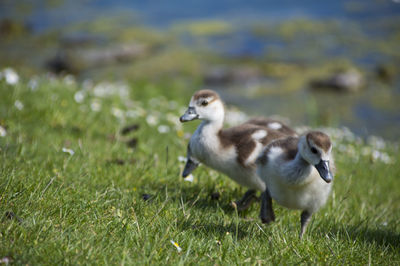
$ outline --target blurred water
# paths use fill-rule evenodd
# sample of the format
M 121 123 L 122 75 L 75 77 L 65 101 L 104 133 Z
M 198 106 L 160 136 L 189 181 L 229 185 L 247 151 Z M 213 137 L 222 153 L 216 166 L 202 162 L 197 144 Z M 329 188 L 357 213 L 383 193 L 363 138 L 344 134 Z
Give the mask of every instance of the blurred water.
M 184 1 L 172 0 L 151 0 L 147 1 L 117 0 L 112 1 L 100 0 L 71 1 L 63 0 L 47 0 L 25 1 L 1 0 L 0 5 L 0 19 L 9 18 L 28 24 L 34 35 L 54 29 L 62 32 L 64 28 L 79 22 L 87 22 L 110 17 L 123 17 L 126 25 L 146 25 L 164 31 L 174 25 L 188 21 L 217 20 L 226 21 L 237 27 L 234 32 L 220 36 L 209 36 L 206 43 L 210 49 L 227 58 L 251 57 L 254 61 L 270 52 L 280 61 L 298 61 L 312 63 L 320 57 L 331 58 L 341 57 L 348 59 L 371 73 L 378 63 L 389 61 L 399 63 L 398 54 L 382 53 L 375 51 L 373 41 L 361 50 L 352 39 L 353 25 L 357 26 L 361 33 L 372 40 L 384 41 L 400 34 L 400 25 L 391 22 L 400 22 L 400 1 L 386 0 L 345 0 L 329 1 L 307 0 L 300 1 L 286 0 L 275 1 L 267 0 L 191 0 Z M 270 95 L 253 95 L 240 85 L 235 87 L 215 87 L 226 100 L 253 114 L 278 114 L 289 118 L 297 125 L 304 123 L 311 124 L 323 119 L 337 125 L 344 125 L 361 134 L 376 134 L 397 140 L 400 136 L 400 80 L 398 74 L 392 84 L 383 88 L 370 77 L 367 87 L 361 96 L 323 93 L 313 93 L 306 89 L 284 94 Z M 310 40 L 306 37 L 290 41 L 283 41 L 270 35 L 264 36 L 255 34 L 249 30 L 254 23 L 274 25 L 297 18 L 304 18 L 319 21 L 332 20 L 339 23 L 341 31 L 335 35 L 321 33 L 318 40 Z M 182 41 L 189 46 L 195 45 L 197 40 L 193 40 L 190 36 L 182 36 Z M 315 109 L 319 110 L 318 114 L 314 113 Z
M 16 1 L 10 0 L 1 0 L 0 17 L 19 16 L 30 23 L 34 30 L 39 31 L 54 27 L 61 27 L 71 23 L 90 20 L 100 16 L 115 14 L 120 12 L 131 13 L 133 21 L 139 19 L 141 23 L 159 27 L 167 27 L 178 21 L 202 19 L 219 19 L 244 22 L 258 20 L 281 20 L 298 17 L 306 17 L 318 19 L 350 19 L 359 21 L 372 20 L 380 17 L 400 15 L 400 3 L 390 0 L 344 0 L 330 1 L 304 0 L 300 2 L 289 0 L 204 0 L 188 0 L 184 1 L 178 0 L 153 0 L 147 1 L 133 0 L 116 0 L 112 1 L 106 0 L 67 1 L 57 0 Z

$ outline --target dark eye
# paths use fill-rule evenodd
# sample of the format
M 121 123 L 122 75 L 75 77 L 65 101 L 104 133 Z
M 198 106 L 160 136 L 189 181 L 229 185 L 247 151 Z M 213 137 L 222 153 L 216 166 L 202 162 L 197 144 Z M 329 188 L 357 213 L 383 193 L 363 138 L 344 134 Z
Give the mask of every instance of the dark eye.
M 205 100 L 201 102 L 202 107 L 203 106 L 207 106 L 208 105 L 208 101 Z
M 318 152 L 318 150 L 316 148 L 312 147 L 311 150 L 312 153 L 317 154 Z

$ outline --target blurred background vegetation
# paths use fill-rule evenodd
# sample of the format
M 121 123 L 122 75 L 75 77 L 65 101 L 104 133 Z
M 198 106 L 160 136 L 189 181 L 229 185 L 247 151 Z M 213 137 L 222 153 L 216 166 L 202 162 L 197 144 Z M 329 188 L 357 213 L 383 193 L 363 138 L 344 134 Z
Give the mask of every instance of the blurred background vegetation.
M 187 99 L 194 90 L 205 88 L 217 90 L 227 102 L 255 115 L 279 115 L 290 119 L 293 125 L 307 124 L 312 125 L 346 126 L 359 135 L 366 136 L 372 134 L 395 140 L 399 139 L 400 133 L 400 4 L 398 0 L 304 1 L 262 1 L 258 0 L 236 1 L 220 0 L 184 1 L 171 0 L 139 1 L 120 0 L 112 1 L 77 1 L 47 0 L 25 1 L 1 0 L 0 5 L 0 68 L 11 67 L 26 76 L 38 75 L 49 72 L 59 75 L 73 75 L 80 81 L 126 81 L 131 84 L 152 83 L 156 92 L 172 97 L 182 94 L 181 100 Z M 176 86 L 184 89 L 174 91 Z M 142 86 L 148 91 L 149 86 Z

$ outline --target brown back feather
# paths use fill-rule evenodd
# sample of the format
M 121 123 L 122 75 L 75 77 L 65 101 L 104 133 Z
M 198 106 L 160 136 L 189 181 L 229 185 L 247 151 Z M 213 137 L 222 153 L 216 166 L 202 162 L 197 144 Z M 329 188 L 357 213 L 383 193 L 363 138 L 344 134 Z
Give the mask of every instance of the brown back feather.
M 229 129 L 224 130 L 220 130 L 218 134 L 220 141 L 223 147 L 226 148 L 231 146 L 235 146 L 237 153 L 237 159 L 240 164 L 244 166 L 247 159 L 252 153 L 256 146 L 256 140 L 252 139 L 252 134 L 259 130 L 263 130 L 267 131 L 267 135 L 265 138 L 261 139 L 261 143 L 265 146 L 273 140 L 286 136 L 280 132 L 263 127 L 246 123 L 239 126 Z
M 297 135 L 296 131 L 295 131 L 285 124 L 280 121 L 268 118 L 264 118 L 260 117 L 261 118 L 254 118 L 247 121 L 246 124 L 252 124 L 265 127 L 268 128 L 269 124 L 276 123 L 278 123 L 282 125 L 282 127 L 276 130 L 288 136 L 297 136 Z

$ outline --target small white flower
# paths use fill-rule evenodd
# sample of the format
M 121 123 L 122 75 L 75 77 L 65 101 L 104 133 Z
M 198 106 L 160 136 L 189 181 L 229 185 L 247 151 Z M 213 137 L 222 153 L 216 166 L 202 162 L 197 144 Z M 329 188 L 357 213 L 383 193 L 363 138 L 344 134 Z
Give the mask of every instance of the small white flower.
M 117 95 L 121 97 L 122 98 L 127 98 L 129 95 L 129 86 L 122 82 L 114 83 L 106 82 L 102 82 L 93 87 L 93 91 L 94 95 L 98 97 L 108 97 L 113 95 Z
M 112 95 L 112 87 L 110 83 L 106 82 L 102 82 L 94 86 L 93 91 L 94 95 L 97 97 L 107 97 L 111 95 Z
M 372 153 L 372 159 L 373 161 L 377 161 L 379 160 L 384 163 L 387 164 L 392 164 L 393 162 L 392 158 L 386 153 L 378 151 L 379 150 L 374 150 Z
M 19 79 L 19 77 L 17 73 L 11 68 L 7 68 L 3 70 L 3 74 L 7 83 L 11 85 L 14 85 L 18 83 Z
M 22 110 L 24 107 L 23 103 L 21 101 L 17 100 L 16 100 L 14 104 L 15 106 L 18 110 Z
M 379 159 L 381 155 L 381 153 L 377 150 L 373 150 L 372 154 L 372 158 L 374 162 L 375 161 Z
M 63 152 L 68 153 L 72 156 L 73 154 L 74 156 L 74 151 L 71 149 L 70 149 L 63 147 L 62 150 Z
M 78 91 L 74 94 L 74 98 L 77 103 L 82 103 L 85 97 L 85 95 L 83 91 Z
M 170 240 L 171 244 L 173 244 L 176 248 L 179 253 L 180 251 L 181 253 L 182 249 L 177 242 L 173 241 L 174 240 Z
M 129 109 L 126 113 L 126 116 L 133 118 L 144 117 L 146 114 L 146 110 L 141 107 L 140 104 L 140 103 L 135 102 L 133 106 L 129 107 Z
M 116 94 L 118 94 L 121 98 L 125 98 L 129 97 L 129 86 L 126 84 L 122 82 L 117 82 L 119 83 L 115 84 L 116 88 Z
M 124 113 L 121 109 L 113 107 L 112 109 L 112 113 L 115 117 L 119 118 L 123 118 L 124 117 Z
M 146 122 L 151 126 L 153 126 L 157 124 L 159 123 L 157 122 L 159 122 L 157 117 L 153 115 L 148 115 L 146 118 Z
M 388 224 L 386 221 L 382 223 L 382 226 L 387 226 Z
M 75 83 L 75 79 L 73 75 L 66 75 L 63 80 L 65 84 L 66 83 L 68 85 L 73 85 Z
M 0 137 L 5 137 L 7 134 L 7 132 L 5 128 L 1 126 L 0 127 Z
M 379 159 L 384 163 L 387 164 L 391 164 L 393 163 L 393 159 L 386 153 L 385 152 L 381 152 Z
M 187 162 L 187 158 L 183 156 L 178 156 L 178 160 L 179 162 L 183 162 L 186 163 Z
M 381 157 L 382 162 L 384 162 L 386 164 L 393 164 L 394 162 L 394 161 L 388 154 L 384 153 L 383 153 Z
M 194 181 L 194 178 L 192 174 L 189 175 L 185 178 L 184 179 L 185 181 L 192 182 Z
M 380 149 L 384 149 L 386 147 L 386 143 L 385 142 L 382 138 L 375 136 L 369 136 L 367 141 L 369 145 L 373 147 L 373 148 Z
M 170 130 L 170 128 L 166 125 L 160 125 L 158 128 L 159 133 L 164 134 L 164 133 L 168 133 Z
M 92 102 L 90 106 L 92 110 L 93 111 L 97 112 L 101 110 L 101 105 L 100 101 L 96 100 L 92 101 Z

